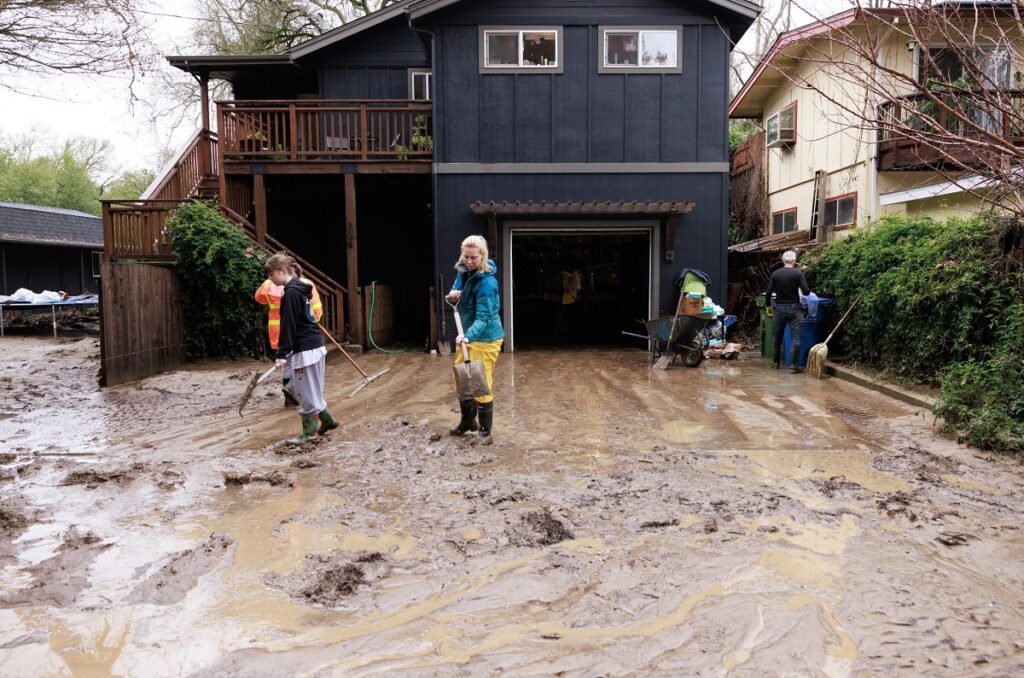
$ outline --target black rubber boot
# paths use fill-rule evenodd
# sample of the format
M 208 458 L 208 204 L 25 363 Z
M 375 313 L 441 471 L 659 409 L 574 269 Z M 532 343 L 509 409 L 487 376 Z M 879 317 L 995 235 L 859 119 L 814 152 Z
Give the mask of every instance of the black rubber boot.
M 289 389 L 285 388 L 282 391 L 284 395 L 284 407 L 289 408 L 298 407 L 300 403 L 295 397 Z
M 493 443 L 492 433 L 493 413 L 493 402 L 483 403 L 479 405 L 479 418 L 480 424 L 478 438 L 479 443 L 485 445 L 489 445 Z
M 450 430 L 450 435 L 455 436 L 461 436 L 468 432 L 477 431 L 479 426 L 476 420 L 478 412 L 477 402 L 472 399 L 467 400 L 460 400 L 461 419 L 458 425 Z
M 790 373 L 795 374 L 801 373 L 802 371 L 798 364 L 799 348 L 798 344 L 791 347 L 791 362 Z
M 318 431 L 318 435 L 325 435 L 330 431 L 338 428 L 340 424 L 331 414 L 326 408 L 319 413 L 320 427 Z
M 782 346 L 777 343 L 773 343 L 773 369 L 780 369 L 781 365 L 782 350 Z

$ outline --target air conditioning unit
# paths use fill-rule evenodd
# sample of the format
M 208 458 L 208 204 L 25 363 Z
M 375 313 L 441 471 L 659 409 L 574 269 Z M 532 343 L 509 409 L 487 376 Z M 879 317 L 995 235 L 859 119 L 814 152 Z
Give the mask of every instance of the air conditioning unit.
M 796 104 L 794 103 L 768 118 L 765 124 L 766 136 L 766 147 L 771 148 L 787 148 L 796 143 Z

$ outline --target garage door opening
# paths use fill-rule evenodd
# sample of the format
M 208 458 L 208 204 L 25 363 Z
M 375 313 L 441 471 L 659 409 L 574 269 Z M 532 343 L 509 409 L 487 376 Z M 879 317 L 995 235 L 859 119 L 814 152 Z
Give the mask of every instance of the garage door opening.
M 629 339 L 621 335 L 622 330 L 638 331 L 638 321 L 648 318 L 651 306 L 652 250 L 650 229 L 622 231 L 522 231 L 513 228 L 510 233 L 512 302 L 510 317 L 515 350 L 555 346 L 581 346 L 634 345 Z

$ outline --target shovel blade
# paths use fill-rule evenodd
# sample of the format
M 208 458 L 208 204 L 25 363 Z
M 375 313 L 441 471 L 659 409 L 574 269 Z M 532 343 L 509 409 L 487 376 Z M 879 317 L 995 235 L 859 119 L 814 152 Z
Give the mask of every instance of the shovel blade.
M 479 361 L 474 361 L 467 363 L 461 363 L 454 366 L 453 370 L 456 384 L 456 388 L 459 399 L 468 399 L 486 396 L 490 394 L 483 363 Z
M 255 388 L 259 382 L 261 375 L 258 373 L 253 375 L 247 387 L 239 404 L 238 411 L 240 416 L 242 416 L 242 410 L 249 401 Z

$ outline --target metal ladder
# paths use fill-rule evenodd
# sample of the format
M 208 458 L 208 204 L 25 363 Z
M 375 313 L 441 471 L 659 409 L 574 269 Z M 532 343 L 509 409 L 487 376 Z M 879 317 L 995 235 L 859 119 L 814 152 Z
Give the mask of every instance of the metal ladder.
M 823 223 L 825 196 L 827 173 L 825 170 L 817 170 L 815 174 L 810 226 L 810 242 L 818 242 L 819 230 Z

